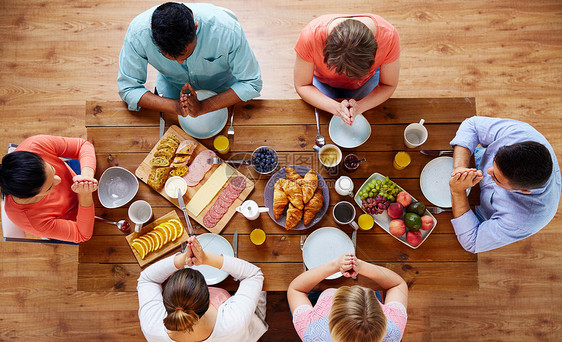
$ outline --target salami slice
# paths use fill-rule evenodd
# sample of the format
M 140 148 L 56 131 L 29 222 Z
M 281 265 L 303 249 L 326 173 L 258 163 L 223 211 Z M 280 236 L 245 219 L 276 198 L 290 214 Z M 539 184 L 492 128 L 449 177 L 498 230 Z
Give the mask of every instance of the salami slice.
M 207 228 L 211 228 L 215 227 L 218 222 L 218 221 L 213 220 L 209 215 L 205 215 L 203 219 L 203 223 Z
M 246 186 L 246 182 L 245 178 L 241 176 L 237 176 L 230 181 L 230 185 L 235 189 L 240 191 L 240 192 L 244 190 Z

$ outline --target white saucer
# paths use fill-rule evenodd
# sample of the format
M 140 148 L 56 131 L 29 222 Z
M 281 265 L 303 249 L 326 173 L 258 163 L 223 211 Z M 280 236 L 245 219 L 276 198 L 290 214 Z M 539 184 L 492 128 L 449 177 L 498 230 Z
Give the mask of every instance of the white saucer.
M 329 227 L 324 227 L 316 230 L 309 235 L 304 244 L 303 249 L 303 260 L 308 269 L 310 269 L 324 264 L 346 253 L 356 253 L 350 237 L 341 230 L 337 228 Z M 326 279 L 335 279 L 343 276 L 339 271 L 327 277 Z

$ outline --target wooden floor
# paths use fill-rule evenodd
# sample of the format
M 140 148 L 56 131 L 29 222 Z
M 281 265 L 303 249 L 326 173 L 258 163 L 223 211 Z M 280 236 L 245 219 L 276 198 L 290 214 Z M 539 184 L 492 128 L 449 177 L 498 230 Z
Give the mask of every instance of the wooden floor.
M 326 13 L 377 13 L 393 23 L 400 33 L 402 45 L 400 83 L 393 97 L 475 97 L 478 115 L 515 118 L 531 123 L 549 139 L 562 161 L 562 4 L 561 0 L 515 1 L 511 0 L 435 1 L 366 0 L 334 1 L 231 0 L 214 2 L 235 12 L 261 65 L 264 83 L 262 98 L 297 98 L 292 83 L 293 47 L 301 28 L 315 16 Z M 2 0 L 0 8 L 0 150 L 10 142 L 20 142 L 29 135 L 41 133 L 85 137 L 84 108 L 86 100 L 119 100 L 116 83 L 119 51 L 129 22 L 137 14 L 158 3 L 154 1 L 79 0 L 73 1 Z M 562 217 L 560 209 L 554 220 L 535 236 L 498 250 L 480 254 L 478 258 L 479 290 L 439 292 L 411 287 L 408 311 L 409 319 L 403 341 L 562 341 L 562 269 L 560 265 L 562 245 Z M 67 341 L 134 341 L 143 340 L 136 313 L 138 307 L 136 293 L 97 293 L 77 291 L 77 246 L 32 246 L 15 243 L 0 243 L 0 340 Z M 270 325 L 287 315 L 282 294 L 275 294 L 269 299 L 278 303 L 268 314 Z M 264 337 L 264 341 L 277 341 L 276 327 Z

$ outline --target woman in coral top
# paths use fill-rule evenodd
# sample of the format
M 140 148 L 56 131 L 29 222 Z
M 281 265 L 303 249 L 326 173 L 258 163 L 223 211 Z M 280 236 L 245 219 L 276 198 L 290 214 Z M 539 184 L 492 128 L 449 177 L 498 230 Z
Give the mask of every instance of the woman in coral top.
M 92 236 L 94 223 L 94 209 L 92 193 L 97 190 L 97 181 L 94 177 L 96 163 L 94 146 L 89 142 L 79 138 L 68 138 L 44 135 L 37 135 L 29 138 L 22 142 L 15 151 L 4 156 L 0 168 L 0 185 L 6 213 L 13 222 L 24 231 L 37 236 L 66 241 L 81 242 L 89 240 Z M 61 158 L 78 159 L 81 167 L 81 174 L 77 175 Z
M 294 83 L 296 90 L 303 100 L 315 107 L 341 117 L 346 124 L 351 125 L 356 116 L 386 101 L 394 92 L 398 84 L 400 47 L 399 35 L 395 28 L 381 17 L 373 14 L 344 15 L 328 14 L 319 17 L 310 22 L 301 32 L 295 48 L 297 54 L 294 70 Z M 340 103 L 334 98 L 343 99 Z

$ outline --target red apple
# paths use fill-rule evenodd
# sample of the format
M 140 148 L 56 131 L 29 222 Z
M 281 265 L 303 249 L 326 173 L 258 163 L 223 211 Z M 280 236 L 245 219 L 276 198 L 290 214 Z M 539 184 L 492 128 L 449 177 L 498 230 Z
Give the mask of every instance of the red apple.
M 393 235 L 398 237 L 403 236 L 406 232 L 406 227 L 404 221 L 400 219 L 393 219 L 389 224 L 389 232 Z
M 406 239 L 409 244 L 413 246 L 415 246 L 419 245 L 422 241 L 422 235 L 420 231 L 409 231 L 406 236 Z
M 405 191 L 400 191 L 402 192 L 399 192 L 396 198 L 396 201 L 401 204 L 404 208 L 408 207 L 411 203 L 412 202 L 412 198 L 410 194 L 409 193 Z
M 388 216 L 393 219 L 397 219 L 401 217 L 403 213 L 404 209 L 404 207 L 399 203 L 391 203 L 388 208 Z
M 434 223 L 434 221 L 432 217 L 428 215 L 425 215 L 421 217 L 422 224 L 420 229 L 425 230 L 429 230 L 433 227 Z

